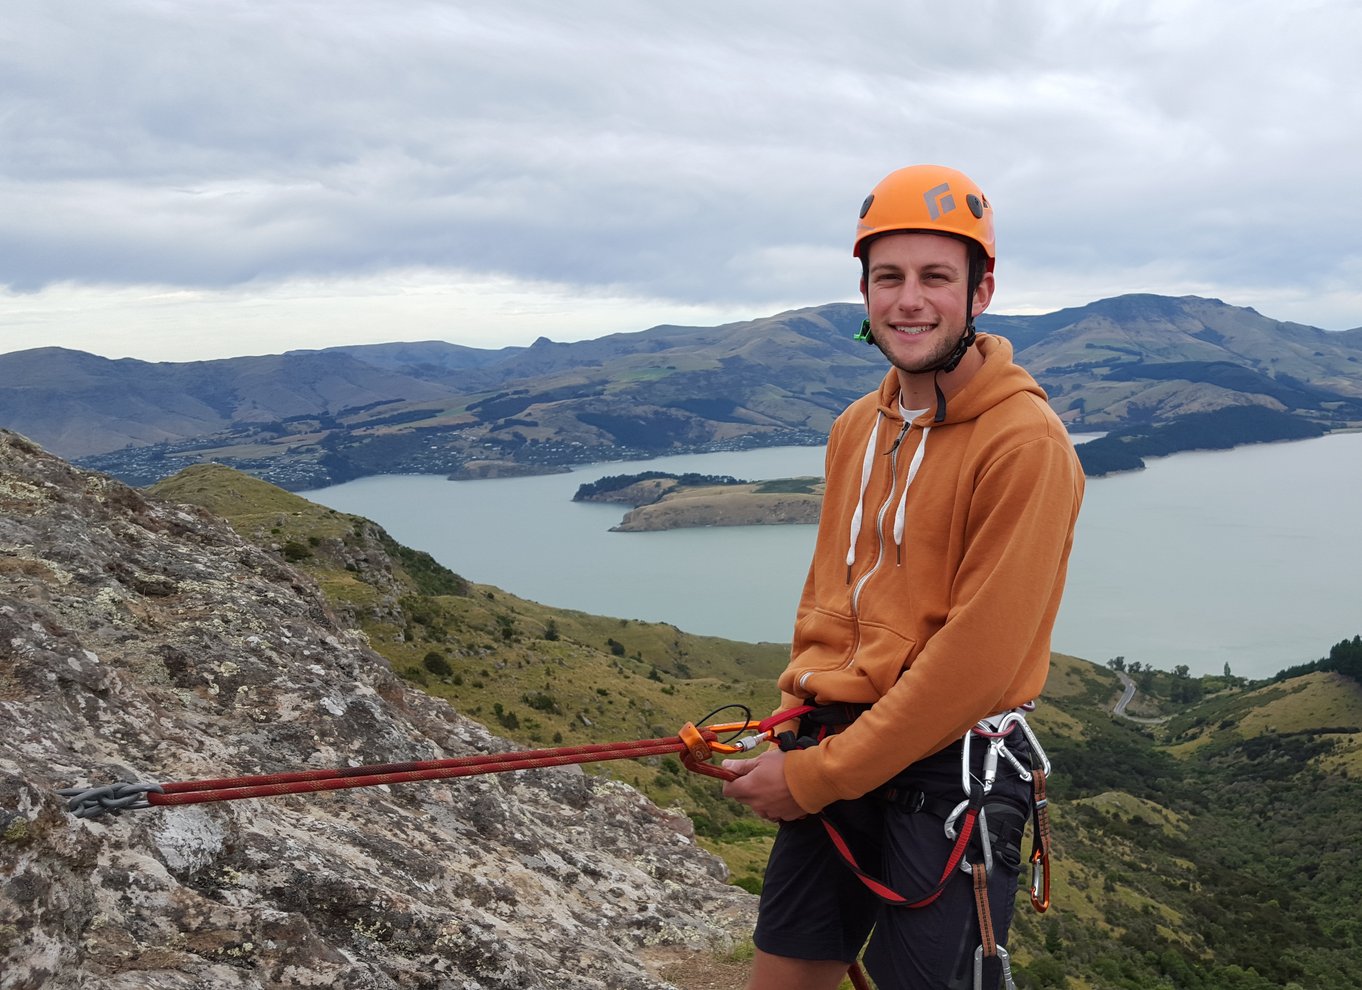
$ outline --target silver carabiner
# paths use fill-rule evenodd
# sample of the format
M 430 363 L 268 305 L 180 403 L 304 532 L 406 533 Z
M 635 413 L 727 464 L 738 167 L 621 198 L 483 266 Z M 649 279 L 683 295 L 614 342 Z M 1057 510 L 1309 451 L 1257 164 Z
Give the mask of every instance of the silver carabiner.
M 975 778 L 971 771 L 971 740 L 975 730 L 971 728 L 964 735 L 962 742 L 961 767 L 961 782 L 962 792 L 968 797 L 972 795 Z M 983 776 L 979 779 L 985 795 L 990 792 L 997 775 L 998 753 L 994 745 L 995 740 L 990 739 L 988 751 L 984 755 L 981 771 Z
M 1007 746 L 1001 737 L 992 741 L 991 745 L 995 746 L 1000 754 L 1010 763 L 1020 778 L 1029 783 L 1032 779 L 1030 768 L 1023 764 Z
M 989 746 L 984 756 L 982 771 L 983 775 L 982 779 L 985 796 L 990 792 L 996 779 L 999 759 L 999 745 L 1001 740 L 990 740 Z
M 1004 990 L 1017 990 L 1011 971 L 1009 955 L 1005 947 L 998 945 L 996 951 L 1002 967 L 1003 983 Z M 984 956 L 982 943 L 976 950 L 974 958 L 974 990 L 984 990 L 983 977 L 983 964 Z
M 984 855 L 984 864 L 986 871 L 991 873 L 993 865 L 990 836 L 987 829 L 986 810 L 981 806 L 975 822 L 975 830 L 979 837 Z M 952 810 L 945 823 L 945 833 L 947 838 L 953 840 L 958 837 L 957 825 L 960 815 L 967 809 L 970 803 L 968 799 L 961 802 Z M 967 874 L 972 872 L 972 867 L 966 854 L 962 853 L 960 858 L 959 869 Z
M 945 823 L 945 833 L 948 839 L 954 839 L 957 837 L 956 824 L 961 814 L 968 808 L 970 801 L 967 799 L 958 804 L 947 817 Z
M 972 776 L 970 771 L 971 757 L 971 739 L 973 735 L 973 729 L 969 729 L 964 735 L 962 744 L 961 781 L 962 792 L 968 797 L 972 792 Z
M 1033 760 L 1038 760 L 1046 776 L 1050 776 L 1051 768 L 1050 761 L 1028 721 L 1021 712 L 1009 712 L 1000 725 L 1000 732 L 1005 728 L 1009 731 L 1014 726 L 1020 727 L 1028 743 L 1032 750 Z M 1029 772 L 1025 778 L 1030 779 Z

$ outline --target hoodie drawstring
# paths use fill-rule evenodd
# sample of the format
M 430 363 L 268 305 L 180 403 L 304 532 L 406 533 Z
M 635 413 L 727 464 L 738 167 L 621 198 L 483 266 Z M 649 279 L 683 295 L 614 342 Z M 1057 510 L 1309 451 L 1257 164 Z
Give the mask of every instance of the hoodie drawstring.
M 863 457 L 860 488 L 857 503 L 850 522 L 846 562 L 848 583 L 856 558 L 856 547 L 863 524 L 865 497 L 874 465 L 880 425 L 885 413 L 879 412 L 868 437 Z M 923 427 L 922 437 L 909 463 L 905 484 L 896 509 L 893 530 L 897 561 L 901 564 L 906 512 L 906 500 L 908 492 L 923 461 L 926 441 L 932 427 Z M 903 430 L 890 453 L 896 450 L 911 423 L 905 422 Z
M 894 538 L 898 562 L 902 562 L 902 550 L 905 527 L 906 503 L 908 492 L 919 469 L 923 460 L 928 435 L 932 427 L 924 427 L 921 439 L 910 461 L 905 482 L 905 486 L 896 511 L 894 522 Z
M 851 520 L 849 534 L 849 545 L 846 557 L 849 583 L 851 570 L 856 560 L 856 546 L 862 526 L 865 493 L 868 487 L 873 467 L 880 423 L 884 413 L 878 413 L 869 435 L 863 457 L 861 479 L 857 504 Z

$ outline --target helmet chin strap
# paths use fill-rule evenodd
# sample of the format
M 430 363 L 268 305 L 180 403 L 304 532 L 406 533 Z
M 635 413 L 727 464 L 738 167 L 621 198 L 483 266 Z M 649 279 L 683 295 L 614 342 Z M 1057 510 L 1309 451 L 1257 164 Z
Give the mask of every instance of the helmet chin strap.
M 942 372 L 949 373 L 955 369 L 963 358 L 971 345 L 975 342 L 977 335 L 971 318 L 967 324 L 966 329 L 948 358 L 934 369 L 933 384 L 937 401 L 937 406 L 933 421 L 939 424 L 945 420 L 946 414 L 946 398 L 939 384 L 939 377 Z
M 969 266 L 965 312 L 965 329 L 952 351 L 934 370 L 933 384 L 937 402 L 934 423 L 939 424 L 945 420 L 947 412 L 946 398 L 939 384 L 939 377 L 942 372 L 950 373 L 957 367 L 969 349 L 976 342 L 977 334 L 974 324 L 973 301 L 977 288 L 983 277 L 975 253 L 971 251 L 969 259 Z

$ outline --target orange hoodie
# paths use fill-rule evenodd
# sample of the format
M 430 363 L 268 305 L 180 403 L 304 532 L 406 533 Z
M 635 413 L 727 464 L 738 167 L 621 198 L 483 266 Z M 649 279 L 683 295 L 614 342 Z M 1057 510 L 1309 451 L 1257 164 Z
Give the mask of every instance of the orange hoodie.
M 779 679 L 784 707 L 814 701 L 871 703 L 873 707 L 840 733 L 810 749 L 788 753 L 784 771 L 792 796 L 812 813 L 836 800 L 860 797 L 911 764 L 949 745 L 982 718 L 1037 698 L 1048 673 L 1051 630 L 1059 605 L 1085 478 L 1069 437 L 1034 378 L 1013 362 L 1009 341 L 981 333 L 976 343 L 985 360 L 970 381 L 948 399 L 946 420 L 933 423 L 934 409 L 905 425 L 900 413 L 898 376 L 892 368 L 877 391 L 855 402 L 834 422 L 826 454 L 827 482 L 814 555 L 799 605 L 790 664 Z

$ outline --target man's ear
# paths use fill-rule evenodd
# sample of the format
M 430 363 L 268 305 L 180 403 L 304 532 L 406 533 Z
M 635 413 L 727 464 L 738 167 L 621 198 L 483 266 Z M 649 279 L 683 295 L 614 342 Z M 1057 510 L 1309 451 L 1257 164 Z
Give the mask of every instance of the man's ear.
M 868 305 L 867 284 L 866 279 L 863 275 L 859 282 L 859 288 L 863 299 Z
M 976 317 L 985 311 L 990 303 L 995 289 L 995 281 L 993 272 L 988 272 L 983 276 L 975 293 L 972 309 L 972 316 Z M 864 293 L 864 283 L 862 285 Z

